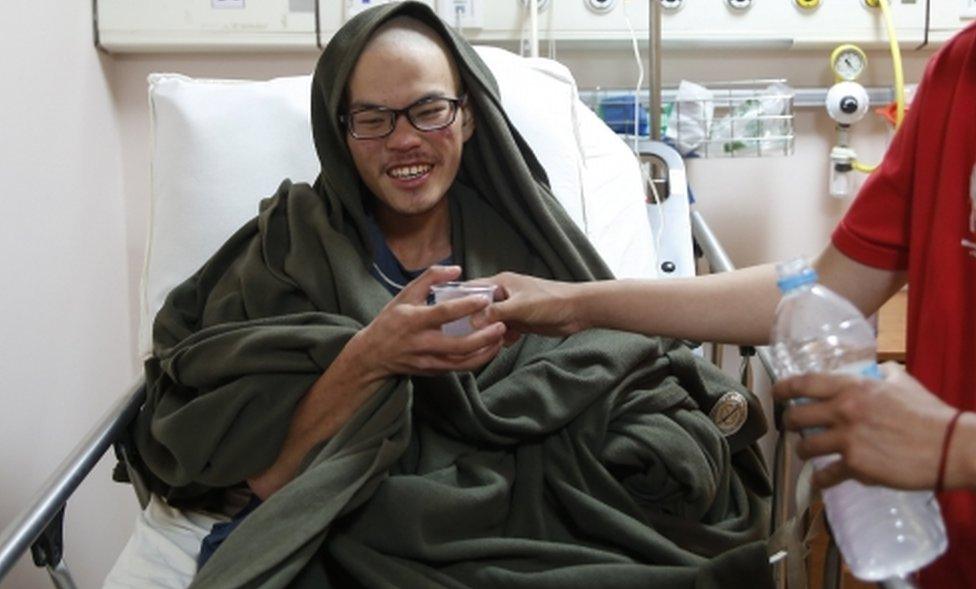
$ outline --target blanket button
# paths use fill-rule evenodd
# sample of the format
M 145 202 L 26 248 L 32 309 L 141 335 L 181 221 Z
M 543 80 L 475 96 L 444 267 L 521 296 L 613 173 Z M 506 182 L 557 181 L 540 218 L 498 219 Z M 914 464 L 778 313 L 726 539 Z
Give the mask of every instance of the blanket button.
M 744 396 L 740 393 L 736 391 L 728 391 L 718 400 L 708 415 L 723 435 L 728 436 L 732 435 L 739 431 L 746 421 L 748 413 L 748 405 Z

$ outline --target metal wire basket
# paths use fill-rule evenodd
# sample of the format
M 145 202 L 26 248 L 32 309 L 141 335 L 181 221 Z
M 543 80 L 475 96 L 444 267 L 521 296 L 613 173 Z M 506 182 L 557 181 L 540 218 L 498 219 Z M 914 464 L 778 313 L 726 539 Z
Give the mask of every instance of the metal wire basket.
M 683 154 L 695 154 L 701 157 L 762 157 L 791 155 L 794 150 L 794 91 L 782 80 L 746 80 L 704 84 L 709 95 L 682 96 L 678 91 L 665 91 L 662 121 L 667 126 L 663 134 L 672 140 Z
M 662 90 L 662 134 L 684 155 L 703 157 L 762 157 L 791 155 L 794 150 L 794 91 L 781 79 L 756 79 L 739 81 L 710 82 L 702 84 L 708 92 L 680 93 L 677 87 Z M 581 98 L 619 134 L 632 137 L 636 123 L 640 134 L 646 137 L 648 98 L 645 93 L 638 97 L 642 108 L 634 112 L 634 91 L 599 89 L 580 92 Z

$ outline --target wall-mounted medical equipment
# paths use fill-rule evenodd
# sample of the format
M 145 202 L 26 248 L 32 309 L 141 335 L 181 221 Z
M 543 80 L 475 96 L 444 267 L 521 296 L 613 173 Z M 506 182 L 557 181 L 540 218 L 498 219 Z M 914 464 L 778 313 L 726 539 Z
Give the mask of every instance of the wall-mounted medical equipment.
M 112 52 L 209 51 L 244 50 L 276 51 L 317 50 L 319 40 L 317 13 L 320 3 L 315 0 L 93 0 L 96 45 Z M 329 4 L 342 9 L 342 3 L 330 0 Z
M 870 102 L 867 90 L 856 81 L 867 67 L 867 57 L 862 49 L 852 44 L 843 44 L 834 49 L 830 57 L 830 64 L 837 82 L 827 93 L 825 104 L 829 116 L 836 121 L 837 142 L 830 152 L 829 191 L 832 196 L 842 198 L 852 195 L 855 191 L 853 171 L 869 173 L 876 168 L 860 161 L 857 154 L 850 146 L 850 128 L 867 114 Z M 892 22 L 889 0 L 864 0 L 876 4 L 881 11 L 889 41 L 894 73 L 895 114 L 894 119 L 896 129 L 904 118 L 905 104 L 905 85 L 897 34 Z
M 830 152 L 829 190 L 831 195 L 838 198 L 844 198 L 852 195 L 855 190 L 852 174 L 857 157 L 856 153 L 849 145 L 849 127 L 861 120 L 866 114 L 870 105 L 868 94 L 863 86 L 854 81 L 843 81 L 834 85 L 827 93 L 826 106 L 828 113 L 837 123 L 837 143 Z
M 868 48 L 885 46 L 887 37 L 878 23 L 878 10 L 863 0 L 694 0 L 536 0 L 536 28 L 539 41 L 622 49 L 632 40 L 628 19 L 639 39 L 647 39 L 650 2 L 661 8 L 662 47 L 701 48 L 729 47 L 784 48 L 827 48 L 842 42 L 854 42 Z M 112 52 L 275 50 L 319 50 L 347 19 L 361 11 L 388 0 L 144 0 L 93 0 L 97 45 Z M 423 0 L 474 43 L 515 44 L 530 36 L 531 4 L 530 0 Z M 903 45 L 913 48 L 924 43 L 938 44 L 976 18 L 976 0 L 891 0 L 892 22 Z

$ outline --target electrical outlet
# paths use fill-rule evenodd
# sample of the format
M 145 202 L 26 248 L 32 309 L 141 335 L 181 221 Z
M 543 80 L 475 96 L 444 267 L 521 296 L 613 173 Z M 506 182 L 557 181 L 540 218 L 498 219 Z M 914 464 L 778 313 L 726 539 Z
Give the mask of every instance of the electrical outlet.
M 485 0 L 437 0 L 437 12 L 440 17 L 451 26 L 461 29 L 479 29 L 484 27 L 484 8 Z
M 961 4 L 960 11 L 960 19 L 969 19 L 976 18 L 976 0 L 960 0 Z

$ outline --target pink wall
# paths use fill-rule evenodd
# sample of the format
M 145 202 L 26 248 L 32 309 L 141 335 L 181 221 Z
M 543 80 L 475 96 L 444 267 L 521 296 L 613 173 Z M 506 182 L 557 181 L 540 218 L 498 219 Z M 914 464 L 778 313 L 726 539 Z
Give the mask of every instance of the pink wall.
M 6 2 L 0 24 L 0 160 L 0 193 L 4 207 L 0 219 L 0 276 L 4 276 L 0 296 L 0 507 L 0 526 L 5 526 L 29 500 L 66 454 L 116 398 L 135 374 L 130 326 L 132 311 L 126 294 L 130 278 L 126 269 L 125 212 L 122 178 L 123 145 L 114 100 L 110 90 L 113 62 L 93 50 L 89 2 Z M 97 587 L 128 533 L 135 504 L 131 490 L 110 481 L 110 465 L 104 461 L 68 506 L 67 519 L 67 556 L 80 587 Z M 34 568 L 28 558 L 23 559 L 3 584 L 7 588 L 50 587 L 46 573 Z

